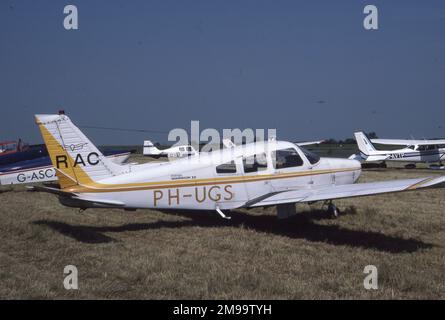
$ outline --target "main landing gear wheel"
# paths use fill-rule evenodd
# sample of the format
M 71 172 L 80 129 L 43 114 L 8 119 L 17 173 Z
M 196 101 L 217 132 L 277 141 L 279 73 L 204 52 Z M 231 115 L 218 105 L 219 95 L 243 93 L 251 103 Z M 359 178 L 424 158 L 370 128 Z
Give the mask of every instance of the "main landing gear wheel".
M 327 213 L 328 211 L 328 213 L 331 217 L 336 218 L 340 215 L 340 211 L 333 203 L 329 203 Z

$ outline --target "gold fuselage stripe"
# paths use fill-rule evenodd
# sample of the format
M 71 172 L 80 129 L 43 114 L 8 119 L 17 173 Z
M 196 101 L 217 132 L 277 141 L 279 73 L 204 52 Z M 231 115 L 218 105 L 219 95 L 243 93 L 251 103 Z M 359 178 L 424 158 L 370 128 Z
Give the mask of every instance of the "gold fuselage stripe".
M 210 178 L 190 180 L 166 181 L 158 181 L 142 183 L 109 185 L 96 183 L 85 185 L 81 185 L 64 189 L 63 191 L 75 193 L 91 193 L 114 192 L 131 191 L 157 189 L 184 187 L 190 187 L 220 184 L 229 184 L 255 182 L 259 181 L 291 178 L 295 177 L 312 176 L 324 174 L 348 172 L 361 170 L 358 168 L 347 168 L 345 169 L 317 170 L 296 172 L 287 174 L 269 174 L 253 176 L 243 176 L 219 178 Z

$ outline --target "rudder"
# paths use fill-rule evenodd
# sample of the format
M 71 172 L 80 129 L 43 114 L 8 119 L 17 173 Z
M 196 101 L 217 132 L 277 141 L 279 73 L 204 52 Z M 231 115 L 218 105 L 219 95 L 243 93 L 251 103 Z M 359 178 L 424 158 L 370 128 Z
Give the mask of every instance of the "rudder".
M 372 143 L 371 142 L 363 132 L 356 132 L 354 133 L 359 150 L 364 154 L 368 156 L 375 152 L 376 150 Z

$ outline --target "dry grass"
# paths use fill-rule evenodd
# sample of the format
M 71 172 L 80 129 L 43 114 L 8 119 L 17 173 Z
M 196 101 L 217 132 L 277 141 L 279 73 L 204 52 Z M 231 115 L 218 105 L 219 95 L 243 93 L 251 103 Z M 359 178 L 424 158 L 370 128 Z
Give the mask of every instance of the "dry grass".
M 139 210 L 135 212 L 96 209 L 83 212 L 61 206 L 53 195 L 27 192 L 22 186 L 0 190 L 0 299 L 106 298 L 177 299 L 246 299 L 269 298 L 273 299 L 366 298 L 445 298 L 445 249 L 445 225 L 444 208 L 445 190 L 431 190 L 343 200 L 335 202 L 346 213 L 336 220 L 327 218 L 320 204 L 298 206 L 302 213 L 287 221 L 277 221 L 274 208 L 232 211 L 232 221 L 225 221 L 214 212 L 162 212 L 154 210 Z M 364 172 L 362 181 L 423 176 L 440 173 L 423 170 L 377 170 Z M 363 267 L 369 264 L 375 264 L 379 270 L 379 290 L 369 292 L 363 288 Z M 79 290 L 66 291 L 63 287 L 63 267 L 69 264 L 77 265 L 79 272 Z

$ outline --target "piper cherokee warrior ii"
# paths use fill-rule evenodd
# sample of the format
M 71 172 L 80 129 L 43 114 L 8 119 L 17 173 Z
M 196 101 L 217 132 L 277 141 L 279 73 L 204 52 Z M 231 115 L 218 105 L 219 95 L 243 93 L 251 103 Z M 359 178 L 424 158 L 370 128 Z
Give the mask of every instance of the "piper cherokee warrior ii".
M 279 219 L 295 214 L 295 203 L 329 201 L 330 214 L 337 215 L 338 211 L 331 201 L 335 199 L 407 191 L 430 187 L 443 187 L 445 183 L 445 176 L 362 183 L 356 183 L 361 173 L 361 163 L 355 160 L 331 158 L 322 158 L 293 143 L 282 141 L 265 141 L 236 146 L 180 159 L 171 162 L 138 164 L 116 164 L 102 154 L 82 132 L 63 114 L 54 115 L 35 115 L 36 120 L 56 171 L 60 188 L 44 186 L 33 187 L 34 190 L 56 194 L 64 205 L 83 209 L 90 208 L 121 208 L 129 210 L 140 208 L 171 209 L 214 210 L 224 218 L 228 218 L 223 211 L 238 208 L 262 207 L 276 205 Z M 68 145 L 77 145 L 82 146 L 74 150 Z

